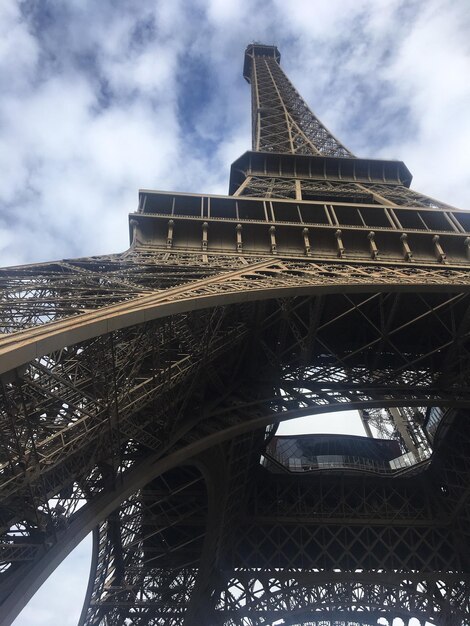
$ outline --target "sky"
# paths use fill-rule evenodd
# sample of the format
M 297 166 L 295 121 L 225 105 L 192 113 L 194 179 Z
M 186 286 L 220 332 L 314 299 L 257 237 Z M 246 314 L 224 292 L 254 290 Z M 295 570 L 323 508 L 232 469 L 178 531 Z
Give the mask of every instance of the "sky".
M 323 123 L 357 156 L 403 160 L 414 175 L 413 188 L 465 209 L 470 195 L 470 1 L 460 0 L 243 0 L 0 0 L 0 264 L 10 265 L 123 251 L 128 247 L 127 214 L 136 209 L 138 188 L 227 194 L 230 163 L 250 147 L 250 92 L 241 74 L 245 45 L 255 41 L 279 46 L 283 69 Z M 32 602 L 14 626 L 41 626 L 52 623 L 75 624 L 83 592 L 76 590 L 77 580 L 86 578 L 88 553 L 83 545 L 64 563 L 59 577 L 37 606 Z

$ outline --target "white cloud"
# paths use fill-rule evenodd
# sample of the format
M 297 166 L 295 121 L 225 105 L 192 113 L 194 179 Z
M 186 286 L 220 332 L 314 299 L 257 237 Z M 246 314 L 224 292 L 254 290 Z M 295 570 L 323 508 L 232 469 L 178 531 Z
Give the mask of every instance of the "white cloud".
M 396 85 L 395 102 L 399 98 L 408 102 L 417 130 L 416 134 L 400 145 L 391 145 L 397 157 L 401 151 L 407 154 L 410 168 L 419 172 L 415 184 L 430 195 L 442 196 L 445 201 L 467 204 L 470 190 L 470 153 L 468 148 L 470 139 L 470 83 L 462 78 L 470 74 L 470 46 L 464 34 L 470 24 L 470 11 L 464 9 L 460 3 L 444 7 L 442 3 L 432 3 L 419 16 L 398 52 L 394 65 L 388 68 L 387 78 Z
M 33 71 L 38 59 L 39 47 L 35 38 L 31 35 L 25 22 L 21 20 L 21 16 L 18 5 L 13 2 L 1 3 L 0 11 L 0 86 L 13 88 L 19 92 L 28 87 L 30 82 L 34 77 Z
M 240 2 L 236 0 L 208 0 L 207 5 L 207 16 L 212 24 L 217 27 L 222 27 L 226 26 L 229 28 L 235 21 L 240 22 L 244 17 L 244 13 L 247 8 L 246 4 Z

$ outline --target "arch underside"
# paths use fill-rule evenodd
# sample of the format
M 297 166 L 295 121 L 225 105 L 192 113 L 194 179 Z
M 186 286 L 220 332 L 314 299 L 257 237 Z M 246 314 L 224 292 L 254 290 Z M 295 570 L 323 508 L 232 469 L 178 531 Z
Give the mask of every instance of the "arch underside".
M 270 624 L 281 618 L 292 624 L 349 619 L 353 623 L 376 623 L 378 616 L 414 616 L 438 624 L 462 624 L 468 615 L 469 520 L 466 410 L 470 407 L 468 388 L 469 280 L 464 270 L 304 263 L 270 258 L 251 266 L 231 260 L 232 267 L 212 268 L 202 277 L 181 268 L 155 278 L 141 266 L 135 272 L 140 291 L 119 300 L 118 281 L 124 294 L 133 280 L 124 259 L 108 261 L 119 265 L 113 283 L 91 304 L 86 287 L 72 304 L 70 294 L 81 272 L 97 284 L 99 271 L 54 271 L 55 287 L 34 306 L 23 297 L 24 315 L 17 303 L 6 312 L 12 333 L 0 342 L 9 371 L 3 375 L 1 523 L 4 533 L 0 596 L 9 621 L 45 576 L 89 530 L 97 525 L 94 566 L 82 624 L 199 624 L 210 614 L 214 624 Z M 420 407 L 441 406 L 449 409 L 453 417 L 426 471 L 402 479 L 323 474 L 311 479 L 304 494 L 296 476 L 272 485 L 258 461 L 276 422 L 303 414 L 387 406 Z M 160 516 L 141 513 L 153 509 L 148 496 L 158 478 L 187 470 L 189 460 L 210 458 L 203 480 L 184 488 L 212 496 L 195 497 L 192 511 L 183 511 L 177 493 Z M 157 561 L 141 558 L 149 520 Z M 280 490 L 298 494 L 298 503 L 281 512 Z M 355 493 L 355 508 L 348 505 L 347 493 Z M 334 513 L 330 501 L 334 492 L 339 493 Z M 169 549 L 170 538 L 183 547 Z M 306 506 L 312 498 L 319 510 Z M 432 487 L 445 484 L 445 493 Z M 189 528 L 199 540 L 191 542 Z

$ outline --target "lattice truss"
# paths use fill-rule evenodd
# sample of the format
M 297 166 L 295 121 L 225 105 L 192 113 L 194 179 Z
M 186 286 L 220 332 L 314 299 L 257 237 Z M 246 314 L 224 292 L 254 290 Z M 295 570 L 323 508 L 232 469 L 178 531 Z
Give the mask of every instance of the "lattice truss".
M 90 292 L 85 287 L 71 307 L 71 284 L 57 284 L 57 266 L 40 266 L 42 289 L 52 268 L 47 317 L 43 306 L 47 298 L 20 298 L 23 313 L 12 316 L 13 306 L 5 309 L 5 328 L 18 331 L 6 334 L 3 342 L 9 355 L 14 346 L 37 340 L 39 333 L 64 333 L 62 347 L 3 375 L 3 393 L 0 521 L 3 527 L 1 597 L 5 604 L 28 583 L 26 573 L 42 566 L 53 552 L 69 544 L 77 528 L 83 528 L 92 511 L 108 511 L 111 495 L 117 505 L 128 489 L 136 494 L 101 525 L 86 623 L 181 624 L 201 606 L 217 607 L 215 596 L 208 595 L 219 560 L 237 545 L 232 529 L 242 527 L 239 504 L 248 490 L 263 447 L 265 428 L 276 420 L 338 407 L 356 407 L 366 410 L 390 406 L 467 406 L 469 296 L 458 292 L 469 281 L 465 270 L 369 267 L 266 259 L 249 266 L 241 259 L 223 258 L 204 269 L 197 258 L 165 256 L 155 271 L 149 252 L 135 260 L 113 258 L 116 282 L 144 276 L 144 291 L 119 303 L 109 284 L 109 259 L 74 262 L 80 266 L 94 263 L 94 282 L 100 284 L 96 263 L 103 262 L 103 298 L 95 285 L 94 307 L 85 304 Z M 123 488 L 153 458 L 155 463 L 172 453 L 188 460 L 203 448 L 242 437 L 243 433 L 252 433 L 210 473 L 217 476 L 224 462 L 228 467 L 216 502 L 226 502 L 218 516 L 206 513 L 203 495 L 192 522 L 179 521 L 191 512 L 179 509 L 178 498 L 165 500 L 174 513 L 156 513 L 146 494 L 155 492 L 147 470 L 133 488 Z M 180 307 L 181 313 L 85 338 L 69 346 L 69 332 L 75 323 L 82 330 L 94 322 L 97 311 L 108 318 L 148 305 Z M 422 535 L 429 562 L 441 564 L 444 571 L 459 569 L 441 554 L 453 555 L 449 536 L 432 526 Z M 340 293 L 346 284 L 355 286 L 356 293 L 292 296 L 288 290 L 328 286 L 329 291 L 336 284 Z M 434 284 L 443 292 L 414 294 L 387 292 L 387 285 L 417 286 Z M 455 499 L 462 511 L 468 480 L 459 467 Z M 195 299 L 221 296 L 220 304 L 191 313 Z M 32 283 L 35 274 L 29 267 L 12 270 L 15 286 L 21 276 Z M 249 293 L 269 299 L 256 303 L 225 305 L 232 293 L 238 302 L 249 300 Z M 220 613 L 227 623 L 245 623 L 241 607 L 238 617 Z M 205 547 L 205 524 L 213 524 L 211 549 Z M 181 470 L 177 478 L 165 476 L 164 481 L 180 480 L 183 494 L 188 474 Z M 466 536 L 465 523 L 453 519 L 447 523 Z M 402 515 L 402 508 L 388 500 L 393 520 Z M 410 559 L 401 566 L 413 572 L 418 561 Z M 77 287 L 81 270 L 67 275 Z M 189 542 L 189 534 L 201 526 L 197 541 Z M 382 568 L 385 564 L 376 556 L 369 567 Z M 171 553 L 172 566 L 159 567 Z M 352 551 L 347 568 L 359 557 Z M 409 544 L 417 536 L 414 529 L 406 540 Z
M 89 589 L 89 610 L 81 616 L 85 624 L 165 624 L 204 623 L 211 608 L 210 597 L 204 598 L 204 591 L 217 560 L 217 556 L 238 518 L 240 505 L 250 475 L 256 468 L 257 459 L 252 452 L 265 439 L 264 431 L 237 437 L 221 450 L 190 461 L 191 465 L 176 468 L 155 480 L 124 504 L 113 520 L 109 518 L 94 535 L 99 546 L 96 552 L 99 556 L 98 575 Z M 131 518 L 133 534 L 126 543 L 120 538 L 127 536 Z M 128 576 L 128 572 L 133 572 L 133 578 Z
M 70 261 L 62 269 L 62 263 L 58 262 L 0 270 L 2 286 L 1 295 L 3 303 L 1 307 L 3 339 L 2 348 L 15 343 L 21 335 L 22 342 L 38 334 L 32 331 L 12 336 L 11 341 L 6 335 L 46 325 L 48 329 L 64 328 L 58 322 L 64 319 L 70 329 L 76 317 L 79 324 L 98 318 L 93 312 L 101 310 L 105 315 L 118 315 L 125 311 L 162 305 L 218 295 L 229 296 L 235 293 L 257 292 L 261 294 L 269 289 L 274 293 L 285 288 L 307 288 L 351 286 L 369 288 L 373 285 L 387 286 L 396 285 L 418 286 L 431 285 L 454 288 L 468 286 L 469 276 L 466 267 L 451 269 L 422 267 L 405 264 L 398 266 L 367 265 L 363 266 L 347 263 L 306 262 L 265 257 L 249 258 L 238 256 L 207 256 L 205 260 L 196 254 L 170 253 L 139 249 L 128 254 L 77 260 L 75 268 Z
M 295 179 L 291 178 L 264 177 L 262 176 L 249 176 L 247 180 L 242 184 L 239 195 L 254 197 L 279 198 L 285 198 L 296 199 L 296 184 Z
M 328 202 L 347 199 L 351 202 L 362 203 L 374 203 L 374 194 L 361 184 L 335 181 L 322 181 L 312 180 L 299 182 L 295 178 L 264 176 L 249 176 L 248 181 L 242 185 L 241 195 L 256 197 L 302 199 L 307 200 L 311 198 L 318 200 L 323 199 Z
M 452 209 L 454 207 L 419 193 L 403 185 L 377 184 L 334 181 L 308 180 L 299 181 L 295 178 L 264 176 L 257 175 L 248 177 L 241 187 L 240 195 L 254 197 L 279 198 L 322 201 L 326 203 L 337 202 L 349 202 L 357 204 L 377 204 L 400 207 L 404 206 L 430 208 Z
M 430 436 L 425 434 L 422 427 L 425 421 L 425 416 L 426 410 L 422 407 L 414 408 L 401 408 L 399 412 L 404 427 L 400 428 L 400 421 L 397 425 L 397 419 L 390 409 L 379 408 L 377 409 L 370 409 L 362 411 L 362 418 L 369 428 L 373 437 L 386 439 L 390 438 L 398 441 L 403 453 L 413 450 L 416 454 L 417 458 L 427 458 L 432 451 L 430 441 Z
M 390 202 L 398 206 L 406 205 L 415 207 L 436 208 L 449 209 L 451 206 L 433 198 L 432 198 L 401 185 L 367 184 L 367 189 L 373 194 L 377 194 L 378 198 L 383 197 Z
M 147 569 L 150 561 L 140 558 L 141 579 L 147 578 L 149 590 L 144 593 L 139 586 L 133 588 L 140 601 L 137 605 L 122 600 L 115 602 L 111 621 L 100 621 L 99 614 L 110 604 L 110 585 L 96 586 L 86 624 L 165 624 L 202 623 L 244 625 L 284 623 L 295 624 L 376 624 L 379 617 L 408 619 L 412 617 L 435 624 L 467 624 L 469 607 L 469 583 L 456 573 L 470 556 L 455 550 L 455 538 L 448 534 L 448 520 L 460 507 L 454 499 L 462 496 L 461 488 L 447 475 L 459 472 L 462 482 L 468 481 L 469 469 L 465 448 L 470 442 L 468 427 L 464 417 L 431 470 L 431 479 L 436 481 L 437 491 L 429 488 L 428 477 L 421 475 L 405 482 L 362 479 L 327 479 L 323 481 L 273 480 L 273 476 L 257 475 L 253 463 L 249 462 L 251 447 L 247 438 L 238 441 L 221 456 L 229 460 L 226 466 L 217 459 L 210 469 L 212 488 L 222 472 L 229 470 L 222 484 L 229 487 L 229 510 L 236 511 L 212 520 L 210 530 L 211 540 L 205 545 L 203 556 L 212 564 L 222 544 L 222 556 L 208 593 L 201 593 L 202 585 L 185 599 L 186 614 L 176 613 L 171 591 L 164 600 Z M 185 544 L 172 544 L 171 557 L 173 565 L 191 558 L 190 550 L 183 556 L 176 551 Z M 112 578 L 113 566 L 99 568 L 101 579 Z M 113 534 L 101 554 L 112 554 L 115 538 Z M 218 500 L 219 513 L 227 501 L 227 494 L 220 492 Z M 248 476 L 230 472 L 234 458 L 237 466 Z M 124 585 L 111 591 L 116 594 L 133 587 Z M 188 521 L 179 517 L 176 521 L 186 527 Z M 462 440 L 462 446 L 454 446 L 455 439 Z M 332 571 L 331 563 L 341 567 Z M 458 453 L 451 461 L 448 454 Z M 201 494 L 197 502 L 206 502 Z M 175 585 L 173 595 L 181 588 Z M 253 487 L 247 490 L 247 480 Z
M 415 617 L 439 626 L 462 626 L 470 622 L 470 476 L 469 389 L 470 275 L 467 267 L 360 264 L 246 256 L 194 254 L 134 246 L 124 254 L 19 267 L 0 271 L 1 364 L 0 449 L 0 604 L 5 623 L 10 623 L 35 588 L 43 572 L 62 559 L 89 530 L 96 528 L 91 576 L 81 626 L 223 624 L 237 626 L 277 624 L 328 626 L 376 625 L 378 617 Z M 347 408 L 360 409 L 377 431 L 399 438 L 405 451 L 404 432 L 395 432 L 390 410 L 400 407 L 408 434 L 419 444 L 426 439 L 420 414 L 436 405 L 446 411 L 431 457 L 397 476 L 325 474 L 275 477 L 258 463 L 280 420 Z M 354 157 L 317 120 L 271 56 L 252 55 L 253 143 L 256 150 L 345 157 Z M 242 192 L 254 196 L 375 202 L 393 206 L 448 207 L 399 185 L 287 179 L 268 175 L 252 177 Z
M 304 572 L 300 575 L 294 571 L 255 573 L 243 571 L 230 578 L 226 578 L 228 591 L 222 592 L 219 609 L 229 614 L 244 613 L 244 621 L 234 618 L 213 623 L 221 623 L 236 626 L 243 624 L 251 626 L 266 624 L 288 624 L 292 626 L 372 626 L 377 624 L 379 618 L 391 620 L 390 613 L 407 621 L 411 614 L 423 624 L 427 623 L 451 624 L 456 622 L 444 612 L 439 612 L 439 600 L 435 601 L 432 597 L 451 598 L 456 607 L 468 595 L 468 588 L 462 583 L 452 584 L 441 582 L 427 583 L 419 582 L 414 575 L 391 588 L 389 582 L 379 574 L 372 576 L 363 576 L 359 573 L 339 576 L 326 576 L 318 572 Z M 342 606 L 342 610 L 334 609 L 338 604 Z
M 324 126 L 311 111 L 305 102 L 284 73 L 273 56 L 262 56 L 255 52 L 252 56 L 251 82 L 252 88 L 253 142 L 253 150 L 273 152 L 348 157 L 353 157 L 352 153 L 343 146 Z
M 99 528 L 99 532 L 95 533 L 96 551 L 101 564 L 92 592 L 94 600 L 87 618 L 88 623 L 121 624 L 127 619 L 137 624 L 148 622 L 148 606 L 151 605 L 155 623 L 180 624 L 184 616 L 197 581 L 202 547 L 206 532 L 208 499 L 203 477 L 199 469 L 193 466 L 178 468 L 157 479 L 135 494 Z M 95 600 L 99 591 L 102 596 L 101 603 Z
M 113 255 L 55 262 L 4 269 L 0 267 L 0 309 L 2 333 L 13 332 L 93 310 L 146 295 L 199 278 L 213 275 L 225 269 L 239 267 L 243 262 L 235 257 L 210 257 L 208 263 L 201 265 L 193 256 L 181 254 L 170 256 L 142 250 L 131 250 L 125 253 Z

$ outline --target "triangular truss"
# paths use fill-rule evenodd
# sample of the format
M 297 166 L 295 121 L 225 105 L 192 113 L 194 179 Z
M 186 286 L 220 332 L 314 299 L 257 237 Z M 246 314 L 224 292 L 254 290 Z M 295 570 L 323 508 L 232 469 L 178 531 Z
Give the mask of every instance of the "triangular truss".
M 252 88 L 253 140 L 253 150 L 283 153 L 304 154 L 345 157 L 355 157 L 352 153 L 340 143 L 312 112 L 279 66 L 275 48 L 254 45 L 248 47 L 246 54 L 251 61 L 250 80 Z

